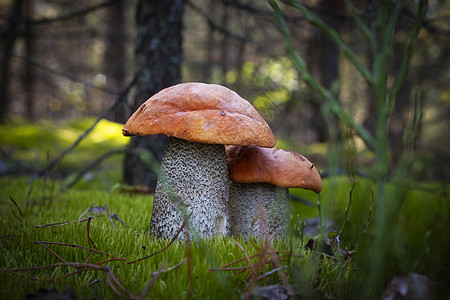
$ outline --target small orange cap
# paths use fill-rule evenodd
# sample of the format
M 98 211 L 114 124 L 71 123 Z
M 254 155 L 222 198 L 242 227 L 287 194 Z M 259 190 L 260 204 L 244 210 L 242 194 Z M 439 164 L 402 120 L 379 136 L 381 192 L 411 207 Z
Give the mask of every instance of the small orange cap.
M 320 174 L 312 163 L 302 155 L 291 151 L 273 148 L 263 148 L 255 146 L 227 146 L 226 152 L 229 170 L 229 176 L 232 181 L 244 183 L 254 183 L 261 182 L 270 183 L 280 187 L 291 188 L 300 188 L 312 190 L 319 194 L 322 188 L 322 182 Z

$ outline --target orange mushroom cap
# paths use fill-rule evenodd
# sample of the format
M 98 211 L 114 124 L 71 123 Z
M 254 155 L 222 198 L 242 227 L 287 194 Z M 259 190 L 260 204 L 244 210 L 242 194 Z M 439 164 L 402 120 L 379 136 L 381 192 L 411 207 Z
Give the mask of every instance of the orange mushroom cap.
M 263 148 L 255 146 L 227 146 L 226 152 L 229 170 L 229 176 L 232 181 L 244 183 L 270 183 L 280 187 L 291 188 L 300 188 L 312 190 L 319 194 L 322 188 L 322 182 L 320 174 L 312 163 L 302 155 L 294 152 L 281 149 L 271 148 Z
M 122 131 L 125 136 L 135 135 L 164 134 L 195 142 L 230 145 L 257 145 L 263 147 L 273 147 L 276 142 L 275 138 L 268 124 L 250 103 L 235 92 L 223 86 L 212 84 L 198 83 L 193 82 L 178 84 L 162 90 L 150 98 L 138 108 L 126 123 Z

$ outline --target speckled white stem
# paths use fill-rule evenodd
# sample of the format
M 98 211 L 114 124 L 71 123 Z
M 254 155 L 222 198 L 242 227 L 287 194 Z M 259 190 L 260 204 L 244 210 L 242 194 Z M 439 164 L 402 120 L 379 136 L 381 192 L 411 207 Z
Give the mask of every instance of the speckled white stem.
M 243 183 L 231 182 L 230 189 L 230 208 L 231 230 L 232 234 L 236 236 L 241 234 L 246 242 L 250 235 L 257 237 L 261 236 L 261 230 L 264 230 L 270 235 L 281 229 L 276 238 L 285 237 L 289 220 L 289 206 L 288 189 L 279 187 L 268 183 Z M 260 222 L 262 216 L 265 220 L 265 224 Z M 263 211 L 259 210 L 262 206 Z
M 229 192 L 229 184 L 225 151 L 225 147 L 221 145 L 206 144 L 193 142 L 171 137 L 161 163 L 161 174 L 156 187 L 150 229 L 152 235 L 161 238 L 173 238 L 183 222 L 184 218 L 192 212 L 187 225 L 190 237 L 209 237 L 229 234 L 230 227 L 228 206 Z M 184 239 L 186 230 L 177 237 Z

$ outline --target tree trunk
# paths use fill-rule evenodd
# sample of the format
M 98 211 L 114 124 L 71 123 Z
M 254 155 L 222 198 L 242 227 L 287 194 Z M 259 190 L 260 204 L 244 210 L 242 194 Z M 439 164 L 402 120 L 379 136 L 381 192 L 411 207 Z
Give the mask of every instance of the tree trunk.
M 123 87 L 123 83 L 125 78 L 125 43 L 126 45 L 125 30 L 124 1 L 118 1 L 117 3 L 107 8 L 106 13 L 107 24 L 106 37 L 107 44 L 104 57 L 105 73 L 107 80 L 107 86 L 117 88 L 119 89 Z M 118 109 L 114 112 L 113 121 L 121 123 L 125 122 L 128 116 L 125 115 L 125 109 Z M 111 98 L 111 104 L 114 100 L 114 97 Z
M 222 75 L 223 80 L 222 83 L 226 85 L 226 81 L 228 69 L 229 51 L 231 47 L 229 47 L 229 39 L 228 34 L 224 33 L 222 37 L 221 44 L 220 48 L 221 48 L 220 58 Z M 221 24 L 222 28 L 228 28 L 229 17 L 228 10 L 228 6 L 224 5 L 222 9 L 223 9 L 221 19 Z
M 5 50 L 2 51 L 3 55 L 1 64 L 0 75 L 0 122 L 4 122 L 6 117 L 9 112 L 11 99 L 9 94 L 10 82 L 10 69 L 11 57 L 13 53 L 15 41 L 17 37 L 18 31 L 18 27 L 22 21 L 22 17 L 21 13 L 24 0 L 16 0 L 12 5 L 8 18 L 7 22 L 6 35 L 1 47 Z
M 338 79 L 339 57 L 339 50 L 337 45 L 321 31 L 315 31 L 308 43 L 308 55 L 309 59 L 308 66 L 315 78 L 326 88 L 330 89 L 334 81 Z M 315 118 L 310 119 L 310 128 L 316 128 L 317 142 L 324 142 L 328 140 L 330 142 L 336 142 L 337 135 L 333 137 L 328 131 L 326 123 L 331 122 L 335 128 L 338 135 L 337 121 L 334 116 L 329 116 L 330 120 L 325 120 L 321 110 L 322 101 L 311 101 L 312 116 Z M 337 19 L 339 14 L 343 14 L 345 6 L 342 1 L 328 0 L 321 0 L 317 5 L 318 10 L 320 11 L 322 20 L 335 30 L 339 32 L 341 25 L 341 21 Z
M 34 65 L 27 63 L 26 62 L 24 70 L 23 81 L 25 92 L 25 97 L 26 113 L 28 120 L 33 121 L 35 117 L 34 100 L 34 82 L 35 78 L 34 69 Z M 30 21 L 33 17 L 33 2 L 29 0 L 25 0 L 24 13 L 25 14 L 24 19 L 26 20 L 25 25 L 25 46 L 26 56 L 30 58 L 34 58 L 34 40 L 33 27 Z
M 215 28 L 210 24 L 208 24 L 208 31 L 206 35 L 205 44 L 204 46 L 206 50 L 206 60 L 203 65 L 202 70 L 203 81 L 207 82 L 210 81 L 212 73 L 212 69 L 215 63 L 214 58 L 214 49 L 215 45 L 214 34 Z M 213 16 L 217 15 L 216 11 L 219 4 L 214 0 L 208 0 L 207 10 L 208 16 Z
M 181 82 L 181 73 L 180 69 L 182 57 L 182 22 L 183 0 L 168 0 L 164 1 L 154 0 L 150 1 L 140 0 L 137 6 L 136 18 L 137 24 L 137 33 L 135 49 L 137 68 L 137 80 L 135 101 L 132 107 L 133 112 L 147 99 L 162 89 Z M 146 150 L 150 152 L 159 163 L 167 144 L 167 137 L 162 135 L 140 137 L 132 137 L 129 149 L 126 154 L 124 164 L 124 183 L 132 185 L 145 185 L 154 190 L 156 184 L 156 175 L 139 159 L 139 153 Z

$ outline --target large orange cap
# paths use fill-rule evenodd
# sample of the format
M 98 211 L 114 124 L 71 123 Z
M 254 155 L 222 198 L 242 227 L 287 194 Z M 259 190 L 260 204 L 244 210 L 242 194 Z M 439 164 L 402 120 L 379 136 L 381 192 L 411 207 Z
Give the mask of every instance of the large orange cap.
M 319 194 L 322 188 L 322 182 L 320 174 L 311 162 L 303 156 L 295 152 L 273 148 L 263 148 L 255 146 L 227 146 L 226 152 L 229 170 L 229 176 L 232 181 L 244 183 L 255 183 L 259 182 L 270 183 L 280 187 L 291 188 L 300 188 L 312 190 Z
M 183 83 L 162 90 L 150 98 L 138 108 L 126 123 L 122 131 L 124 136 L 136 135 L 163 134 L 201 143 L 232 145 L 257 145 L 263 147 L 273 147 L 276 142 L 275 138 L 268 124 L 250 103 L 235 92 L 223 86 L 213 84 L 195 83 Z

